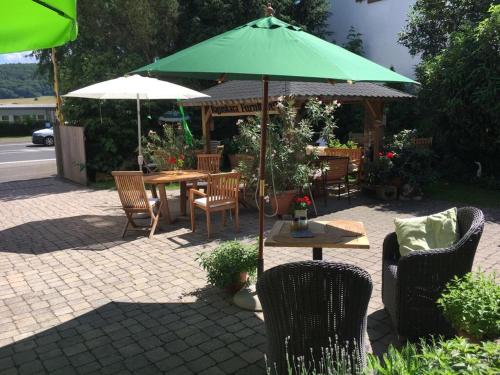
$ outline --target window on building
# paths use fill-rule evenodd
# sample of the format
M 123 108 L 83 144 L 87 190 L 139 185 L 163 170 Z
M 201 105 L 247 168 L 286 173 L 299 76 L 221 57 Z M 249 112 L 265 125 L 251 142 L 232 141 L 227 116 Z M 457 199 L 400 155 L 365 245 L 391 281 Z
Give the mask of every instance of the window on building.
M 21 116 L 17 115 L 14 115 L 13 118 L 14 118 L 14 122 L 21 122 L 22 118 L 21 120 Z
M 8 122 L 9 120 L 9 116 L 7 115 L 3 115 L 0 117 L 0 121 L 4 122 Z
M 40 120 L 45 120 L 45 116 L 43 114 L 39 114 L 38 116 L 37 114 L 37 119 Z

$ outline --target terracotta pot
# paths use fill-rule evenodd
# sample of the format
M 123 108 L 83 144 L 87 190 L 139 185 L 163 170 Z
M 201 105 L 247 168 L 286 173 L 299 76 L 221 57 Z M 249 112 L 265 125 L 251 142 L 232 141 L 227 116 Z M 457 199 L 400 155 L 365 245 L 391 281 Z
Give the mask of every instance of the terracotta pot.
M 282 192 L 276 194 L 276 200 L 274 194 L 270 193 L 269 196 L 271 203 L 273 211 L 275 213 L 277 209 L 277 215 L 283 215 L 288 214 L 291 204 L 296 194 L 296 190 L 290 190 Z
M 233 283 L 227 286 L 226 289 L 229 293 L 234 294 L 244 287 L 248 280 L 248 273 L 246 272 L 239 272 L 241 273 L 236 273 L 233 277 Z

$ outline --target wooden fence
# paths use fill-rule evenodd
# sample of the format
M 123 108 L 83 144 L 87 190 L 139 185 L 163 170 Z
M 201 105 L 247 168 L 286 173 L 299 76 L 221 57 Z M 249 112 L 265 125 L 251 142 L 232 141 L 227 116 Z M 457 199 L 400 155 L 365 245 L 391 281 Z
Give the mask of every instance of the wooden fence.
M 61 153 L 63 172 L 63 177 L 74 182 L 85 185 L 87 184 L 86 163 L 85 145 L 84 128 L 82 127 L 68 126 L 59 126 L 59 140 L 61 147 Z

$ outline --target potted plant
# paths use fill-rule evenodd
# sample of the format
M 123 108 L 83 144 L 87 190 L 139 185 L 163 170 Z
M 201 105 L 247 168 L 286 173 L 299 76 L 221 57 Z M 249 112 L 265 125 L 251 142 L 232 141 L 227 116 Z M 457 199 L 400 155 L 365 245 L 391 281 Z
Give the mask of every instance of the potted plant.
M 455 277 L 452 281 L 448 283 L 441 297 L 437 302 L 441 308 L 446 319 L 448 319 L 457 332 L 463 336 L 476 341 L 488 339 L 498 339 L 500 336 L 500 286 L 495 279 L 495 274 L 491 275 L 486 275 L 480 271 L 476 273 L 469 273 L 461 278 Z
M 226 241 L 217 246 L 213 251 L 200 253 L 197 256 L 197 260 L 201 266 L 207 273 L 207 279 L 210 285 L 225 289 L 231 293 L 235 293 L 248 283 L 249 277 L 255 275 L 257 267 L 258 250 L 256 244 L 245 244 L 238 241 Z
M 294 217 L 297 218 L 303 217 L 307 218 L 308 209 L 312 202 L 308 195 L 302 195 L 294 198 L 293 203 L 293 209 Z

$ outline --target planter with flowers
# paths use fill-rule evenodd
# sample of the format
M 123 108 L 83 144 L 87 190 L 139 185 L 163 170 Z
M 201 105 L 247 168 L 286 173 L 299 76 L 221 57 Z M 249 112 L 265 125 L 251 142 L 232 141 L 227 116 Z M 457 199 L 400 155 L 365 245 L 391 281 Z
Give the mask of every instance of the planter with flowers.
M 199 145 L 199 141 L 194 140 L 193 145 L 186 144 L 182 128 L 171 124 L 164 124 L 162 133 L 158 133 L 154 131 L 150 131 L 142 140 L 143 144 L 143 153 L 148 163 L 155 166 L 157 170 L 175 170 L 188 168 L 192 168 L 196 166 L 196 161 L 195 150 Z
M 293 214 L 294 218 L 300 218 L 304 217 L 307 218 L 308 216 L 308 209 L 312 202 L 308 195 L 302 195 L 294 198 L 293 203 Z

